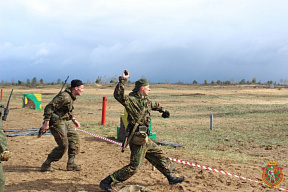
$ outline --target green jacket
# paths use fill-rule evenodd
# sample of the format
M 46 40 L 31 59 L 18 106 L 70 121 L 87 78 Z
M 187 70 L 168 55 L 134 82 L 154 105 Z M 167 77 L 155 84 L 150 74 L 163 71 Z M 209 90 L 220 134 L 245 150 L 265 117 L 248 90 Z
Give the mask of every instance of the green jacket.
M 1 154 L 4 150 L 5 151 L 9 150 L 7 143 L 6 136 L 2 128 L 2 118 L 4 114 L 4 106 L 0 104 L 0 152 Z
M 68 120 L 72 118 L 73 117 L 72 113 L 73 109 L 74 109 L 73 104 L 76 99 L 77 98 L 73 96 L 71 90 L 71 88 L 66 88 L 65 91 L 62 92 L 56 95 L 49 104 L 47 104 L 44 110 L 44 120 L 50 120 L 50 119 L 52 116 L 52 114 L 56 114 L 60 119 L 64 119 Z
M 139 125 L 146 125 L 148 128 L 151 120 L 150 114 L 152 110 L 155 111 L 163 112 L 164 108 L 160 106 L 159 102 L 155 102 L 151 101 L 148 97 L 141 98 L 137 93 L 138 92 L 130 92 L 128 96 L 124 94 L 125 83 L 128 80 L 122 77 L 119 77 L 119 82 L 116 87 L 114 91 L 114 98 L 124 106 L 128 114 L 127 120 L 128 122 L 129 123 L 133 125 L 137 122 L 140 117 L 145 106 L 146 110 L 144 112 L 145 115 L 141 115 L 144 116 L 140 121 Z

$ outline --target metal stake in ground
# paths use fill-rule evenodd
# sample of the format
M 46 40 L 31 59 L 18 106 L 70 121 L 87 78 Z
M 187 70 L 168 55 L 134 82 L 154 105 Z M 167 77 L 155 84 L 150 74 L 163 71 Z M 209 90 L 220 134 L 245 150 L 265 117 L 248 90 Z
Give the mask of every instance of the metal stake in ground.
M 213 114 L 211 114 L 210 117 L 210 129 L 213 130 Z

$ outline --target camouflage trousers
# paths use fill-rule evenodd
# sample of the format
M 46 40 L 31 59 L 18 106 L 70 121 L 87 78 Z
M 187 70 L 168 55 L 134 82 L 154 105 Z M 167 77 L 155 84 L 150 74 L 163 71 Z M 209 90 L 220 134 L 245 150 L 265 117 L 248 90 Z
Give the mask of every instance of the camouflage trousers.
M 52 134 L 58 146 L 54 148 L 48 156 L 48 158 L 52 161 L 57 161 L 61 159 L 64 154 L 67 150 L 68 148 L 68 156 L 74 156 L 79 153 L 80 149 L 80 140 L 79 136 L 74 127 L 74 124 L 72 127 L 71 122 L 72 121 L 66 121 L 62 120 L 62 121 L 49 127 Z
M 170 175 L 170 174 L 174 168 L 174 166 L 169 158 L 164 155 L 162 149 L 155 143 L 152 140 L 148 139 L 148 142 L 144 145 L 134 145 L 130 143 L 131 156 L 130 157 L 130 162 L 128 165 L 117 171 L 112 174 L 111 177 L 115 183 L 122 182 L 126 180 L 135 174 L 136 172 L 141 166 L 143 162 L 144 158 L 145 158 L 154 166 L 164 175 L 166 176 Z
M 3 168 L 0 160 L 0 192 L 3 192 L 4 191 L 5 181 L 3 170 Z

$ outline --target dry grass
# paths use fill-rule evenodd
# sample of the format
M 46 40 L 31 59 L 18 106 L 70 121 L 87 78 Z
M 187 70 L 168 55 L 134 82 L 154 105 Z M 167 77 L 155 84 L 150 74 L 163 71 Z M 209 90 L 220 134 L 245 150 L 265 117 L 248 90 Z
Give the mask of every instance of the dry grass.
M 288 122 L 287 118 L 288 110 L 288 91 L 287 87 L 271 89 L 269 87 L 245 86 L 209 86 L 158 84 L 153 84 L 151 87 L 150 99 L 159 101 L 171 114 L 171 118 L 163 120 L 158 112 L 152 113 L 152 131 L 157 133 L 157 139 L 178 143 L 184 145 L 184 148 L 175 149 L 170 147 L 165 147 L 167 151 L 171 150 L 180 156 L 196 156 L 204 159 L 208 158 L 217 160 L 221 159 L 230 160 L 246 163 L 259 163 L 270 160 L 281 161 L 285 167 L 288 165 L 287 149 L 288 149 L 288 133 L 287 128 Z M 86 85 L 84 94 L 75 101 L 75 115 L 81 122 L 82 128 L 97 134 L 108 137 L 116 137 L 116 127 L 119 126 L 120 119 L 120 115 L 123 111 L 123 107 L 113 98 L 114 85 Z M 59 90 L 61 86 L 50 86 L 33 88 L 15 87 L 11 102 L 11 115 L 13 115 L 13 109 L 22 110 L 24 114 L 27 109 L 22 109 L 22 95 L 25 93 L 42 93 L 42 105 L 45 106 Z M 107 97 L 107 105 L 106 124 L 101 126 L 102 100 L 103 96 Z M 43 108 L 41 111 L 35 110 L 28 111 L 39 117 L 39 127 L 42 120 Z M 11 87 L 4 87 L 4 104 L 7 100 Z M 210 130 L 210 115 L 213 114 L 213 130 Z M 126 89 L 131 90 L 134 85 L 129 85 Z

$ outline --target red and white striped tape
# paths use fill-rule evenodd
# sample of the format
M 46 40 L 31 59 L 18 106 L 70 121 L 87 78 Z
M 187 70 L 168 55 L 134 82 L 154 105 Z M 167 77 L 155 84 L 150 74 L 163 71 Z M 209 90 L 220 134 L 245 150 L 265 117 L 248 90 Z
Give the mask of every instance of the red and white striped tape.
M 265 185 L 265 183 L 255 180 L 250 179 L 240 176 L 223 171 L 208 167 L 196 164 L 181 160 L 174 158 L 169 158 L 170 160 L 183 164 L 192 166 L 197 167 L 208 170 L 215 172 L 225 174 L 223 175 L 228 175 L 234 177 L 235 177 L 246 180 L 258 183 L 259 184 Z M 89 131 L 82 130 L 78 128 L 75 129 L 78 130 L 93 136 L 109 142 L 116 144 L 120 146 L 122 146 L 122 144 L 113 140 L 103 137 L 93 133 L 87 132 Z M 277 187 L 273 187 L 275 188 L 284 191 L 288 191 L 288 190 L 283 188 Z M 126 147 L 129 148 L 129 146 Z
M 122 144 L 113 140 L 109 139 L 105 137 L 100 136 L 96 134 L 88 132 L 89 131 L 82 130 L 78 128 L 75 129 L 91 135 L 95 137 L 99 138 L 106 141 L 116 144 L 120 146 L 122 146 Z
M 173 158 L 170 158 L 170 160 L 183 164 L 184 164 L 197 167 L 208 170 L 220 173 L 234 177 L 235 177 L 246 180 L 258 183 L 263 185 L 267 185 L 265 183 L 255 180 L 250 179 L 240 176 L 233 174 L 223 171 L 218 170 L 213 168 L 208 167 L 196 164 L 184 161 Z M 278 187 L 274 187 L 274 188 L 285 191 L 288 191 L 287 189 L 282 188 Z

